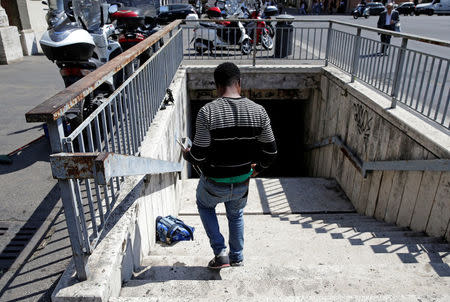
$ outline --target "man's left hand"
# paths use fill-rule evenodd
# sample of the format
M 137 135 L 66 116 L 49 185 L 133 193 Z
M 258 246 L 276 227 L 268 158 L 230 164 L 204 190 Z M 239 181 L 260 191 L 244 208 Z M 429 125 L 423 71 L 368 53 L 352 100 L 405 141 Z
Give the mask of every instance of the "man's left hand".
M 184 149 L 183 148 L 181 149 L 183 153 L 183 157 L 186 161 L 187 154 L 190 150 L 190 148 Z
M 255 177 L 260 173 L 255 170 L 256 164 L 254 163 L 252 164 L 251 165 L 252 170 L 253 168 L 253 172 L 250 177 Z

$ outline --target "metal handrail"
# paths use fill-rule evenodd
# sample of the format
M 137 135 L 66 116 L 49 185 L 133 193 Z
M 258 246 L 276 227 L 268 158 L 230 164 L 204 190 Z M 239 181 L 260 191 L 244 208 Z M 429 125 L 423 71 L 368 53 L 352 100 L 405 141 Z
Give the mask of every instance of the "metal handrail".
M 357 25 L 341 21 L 334 20 L 330 20 L 330 22 L 355 28 L 358 28 L 382 34 L 387 34 L 395 37 L 402 38 L 406 38 L 410 40 L 413 40 L 426 43 L 431 44 L 447 47 L 450 47 L 450 41 L 431 38 L 426 37 L 418 35 L 401 33 L 399 32 L 391 31 L 377 28 L 361 25 Z
M 56 120 L 60 118 L 71 108 L 81 101 L 103 83 L 135 59 L 141 54 L 159 41 L 167 34 L 176 28 L 181 24 L 181 20 L 176 20 L 138 44 L 124 52 L 73 84 L 37 106 L 25 114 L 26 122 L 46 122 Z
M 363 177 L 366 178 L 369 171 L 433 171 L 446 172 L 450 171 L 450 159 L 434 159 L 412 160 L 381 161 L 364 161 L 357 156 L 342 140 L 339 136 L 333 136 L 307 146 L 305 149 L 310 150 L 316 149 L 333 144 L 337 146 L 343 154 Z
M 111 178 L 116 177 L 166 173 L 181 172 L 183 167 L 181 163 L 174 162 L 163 160 L 112 153 L 113 152 L 84 152 L 82 153 L 59 153 L 50 155 L 50 161 L 53 177 L 60 180 L 77 179 L 95 179 L 100 184 L 107 185 Z

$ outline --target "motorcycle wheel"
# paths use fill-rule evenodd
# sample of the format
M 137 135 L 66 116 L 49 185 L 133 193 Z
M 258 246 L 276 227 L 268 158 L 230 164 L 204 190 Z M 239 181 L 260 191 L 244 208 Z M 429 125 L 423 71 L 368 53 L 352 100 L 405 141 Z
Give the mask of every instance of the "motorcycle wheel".
M 268 34 L 268 31 L 263 31 L 263 32 L 261 36 L 261 43 L 263 47 L 267 50 L 271 50 L 273 47 L 273 41 L 272 37 Z
M 241 52 L 245 55 L 247 55 L 251 53 L 252 47 L 252 46 L 249 39 L 247 39 L 243 41 L 241 45 Z
M 268 32 L 270 36 L 271 37 L 273 38 L 275 34 L 274 29 L 272 25 L 269 25 L 267 28 Z
M 353 18 L 356 19 L 358 19 L 358 15 L 357 14 L 353 14 Z

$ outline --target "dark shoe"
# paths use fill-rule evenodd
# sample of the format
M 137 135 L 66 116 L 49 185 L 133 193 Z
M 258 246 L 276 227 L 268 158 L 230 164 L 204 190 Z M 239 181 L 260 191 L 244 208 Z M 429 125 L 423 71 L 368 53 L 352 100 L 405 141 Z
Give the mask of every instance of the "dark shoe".
M 230 261 L 230 265 L 233 267 L 239 267 L 244 266 L 244 264 L 243 260 L 239 260 L 241 261 Z
M 208 268 L 213 269 L 220 269 L 228 267 L 230 267 L 230 264 L 228 256 L 224 255 L 217 255 L 219 256 L 215 256 L 208 264 Z

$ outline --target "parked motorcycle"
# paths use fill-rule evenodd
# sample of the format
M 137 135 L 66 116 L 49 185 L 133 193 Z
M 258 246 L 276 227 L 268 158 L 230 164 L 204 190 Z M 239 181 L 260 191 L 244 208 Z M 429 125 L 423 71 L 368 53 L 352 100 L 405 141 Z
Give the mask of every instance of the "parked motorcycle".
M 121 53 L 122 49 L 119 43 L 111 38 L 115 33 L 115 27 L 108 22 L 109 13 L 114 13 L 114 7 L 102 1 L 94 0 L 76 0 L 69 4 L 69 13 L 64 12 L 64 0 L 48 0 L 49 10 L 47 16 L 48 29 L 40 40 L 40 44 L 44 53 L 48 59 L 56 63 L 59 68 L 66 87 L 70 86 L 105 63 Z M 107 80 L 90 95 L 66 112 L 65 121 L 69 132 L 74 129 L 98 107 L 111 92 L 123 82 L 123 74 L 119 71 L 115 76 Z
M 223 49 L 228 49 L 239 44 L 241 52 L 245 55 L 247 55 L 251 52 L 252 48 L 251 40 L 244 27 L 240 21 L 219 21 L 222 17 L 221 10 L 217 7 L 208 8 L 207 14 L 209 18 L 216 20 L 216 22 L 199 22 L 194 31 L 194 36 L 191 43 L 194 41 L 194 48 L 200 55 L 208 51 Z
M 264 9 L 262 17 L 262 19 L 272 19 L 270 18 L 278 14 L 278 8 L 275 6 L 266 6 Z M 274 26 L 273 26 L 271 21 L 267 21 L 266 23 L 266 27 L 268 30 L 269 31 L 269 35 L 273 38 L 275 34 L 275 31 Z
M 125 51 L 146 39 L 151 35 L 157 32 L 160 28 L 157 23 L 155 18 L 146 15 L 145 9 L 142 8 L 125 6 L 118 4 L 118 9 L 110 15 L 112 21 L 116 21 L 116 27 L 118 35 L 118 40 L 124 52 Z M 152 56 L 152 51 L 156 53 L 157 47 L 156 43 L 153 48 L 146 51 L 139 56 L 139 60 L 135 60 L 134 67 L 136 69 Z
M 251 11 L 244 7 L 245 15 L 248 18 L 255 21 L 246 22 L 245 27 L 249 36 L 251 37 L 250 41 L 253 45 L 255 37 L 256 39 L 256 44 L 261 45 L 267 50 L 271 50 L 274 44 L 273 41 L 273 35 L 270 35 L 270 31 L 267 26 L 265 21 L 256 21 L 261 19 L 261 10 L 257 8 L 256 10 Z M 256 35 L 254 34 L 256 29 Z M 274 31 L 271 32 L 274 33 Z
M 359 17 L 363 17 L 367 19 L 369 16 L 365 9 L 367 7 L 364 5 L 358 4 L 356 8 L 353 10 L 352 14 L 354 19 L 358 19 Z

